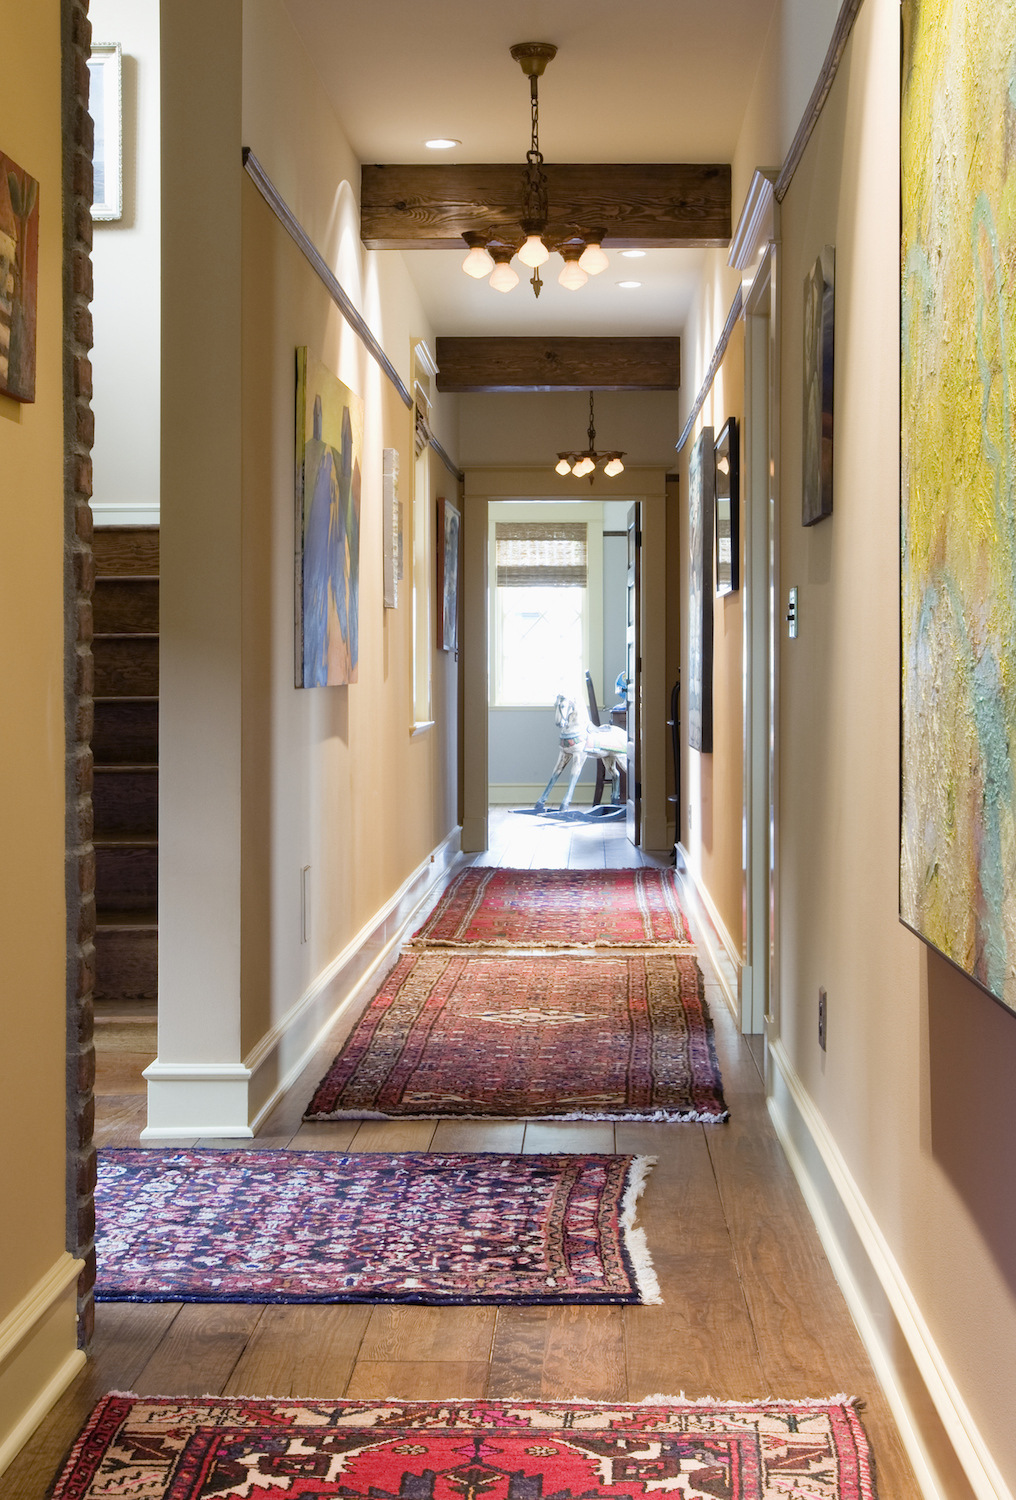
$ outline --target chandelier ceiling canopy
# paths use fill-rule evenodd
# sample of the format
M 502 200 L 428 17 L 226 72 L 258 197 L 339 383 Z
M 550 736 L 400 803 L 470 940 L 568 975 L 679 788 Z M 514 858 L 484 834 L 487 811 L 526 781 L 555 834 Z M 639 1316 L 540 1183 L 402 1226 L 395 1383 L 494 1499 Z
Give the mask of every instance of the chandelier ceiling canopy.
M 520 276 L 511 264 L 515 255 L 533 274 L 529 279 L 537 298 L 544 284 L 539 271 L 553 252 L 560 253 L 565 264 L 557 277 L 561 286 L 575 291 L 610 264 L 602 246 L 606 231 L 597 227 L 551 224 L 544 161 L 539 145 L 538 82 L 547 65 L 555 56 L 558 48 L 552 43 L 530 42 L 514 45 L 510 52 L 530 81 L 531 103 L 531 143 L 523 176 L 520 219 L 521 237 L 511 237 L 502 229 L 487 231 L 468 231 L 462 236 L 470 250 L 463 262 L 463 271 L 477 279 L 489 277 L 489 286 L 505 294 L 519 284 Z

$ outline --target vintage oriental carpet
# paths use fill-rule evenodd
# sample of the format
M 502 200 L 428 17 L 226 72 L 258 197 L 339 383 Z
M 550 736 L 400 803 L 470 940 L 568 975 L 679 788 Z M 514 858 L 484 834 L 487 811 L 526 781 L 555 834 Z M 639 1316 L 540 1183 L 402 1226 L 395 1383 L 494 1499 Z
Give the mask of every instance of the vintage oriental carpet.
M 132 1494 L 151 1500 L 210 1500 L 214 1497 L 277 1495 L 367 1500 L 401 1496 L 408 1500 L 649 1500 L 670 1492 L 684 1500 L 871 1500 L 875 1493 L 869 1445 L 853 1404 L 844 1400 L 749 1403 L 684 1402 L 655 1396 L 643 1405 L 483 1401 L 429 1402 L 228 1398 L 196 1400 L 110 1394 L 96 1406 L 55 1485 L 52 1500 L 105 1500 Z
M 479 956 L 433 948 L 403 955 L 363 1014 L 309 1104 L 305 1119 L 425 1117 L 506 1117 L 532 1119 L 614 1119 L 723 1121 L 727 1116 L 701 973 L 693 956 L 670 953 L 584 956 Z
M 188 1149 L 112 1149 L 99 1152 L 96 1298 L 103 1300 L 279 1303 L 396 1302 L 440 1304 L 660 1302 L 643 1230 L 635 1227 L 636 1202 L 654 1158 L 606 1155 L 396 1154 Z
M 627 870 L 533 870 L 474 866 L 464 872 L 446 889 L 433 913 L 411 939 L 410 946 L 499 947 L 602 947 L 692 946 L 687 922 L 679 904 L 673 872 L 654 868 Z

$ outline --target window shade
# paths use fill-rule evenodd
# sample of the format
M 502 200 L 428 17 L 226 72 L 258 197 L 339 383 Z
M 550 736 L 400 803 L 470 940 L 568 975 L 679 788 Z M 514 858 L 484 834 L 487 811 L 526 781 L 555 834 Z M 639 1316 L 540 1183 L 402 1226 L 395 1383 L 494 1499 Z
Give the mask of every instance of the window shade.
M 568 522 L 525 523 L 519 522 L 495 522 L 496 583 L 498 587 L 587 587 L 587 524 Z

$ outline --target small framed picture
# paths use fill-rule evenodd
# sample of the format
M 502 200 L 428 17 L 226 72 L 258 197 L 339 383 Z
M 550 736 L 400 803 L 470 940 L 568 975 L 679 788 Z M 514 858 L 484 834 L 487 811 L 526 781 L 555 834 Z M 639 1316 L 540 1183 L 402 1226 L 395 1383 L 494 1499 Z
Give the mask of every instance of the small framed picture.
M 459 578 L 460 548 L 460 512 L 450 501 L 439 497 L 437 504 L 437 644 L 440 649 L 453 652 L 458 652 Z
M 714 481 L 715 593 L 720 596 L 737 591 L 739 587 L 739 458 L 738 425 L 736 419 L 732 418 L 726 422 L 714 447 L 715 477 Z
M 804 367 L 802 525 L 809 526 L 831 515 L 833 510 L 834 281 L 835 277 L 835 248 L 826 245 L 805 281 L 804 296 Z
M 123 211 L 122 176 L 122 72 L 120 43 L 96 43 L 92 45 L 89 63 L 90 82 L 89 109 L 94 125 L 92 218 L 99 221 L 120 220 Z

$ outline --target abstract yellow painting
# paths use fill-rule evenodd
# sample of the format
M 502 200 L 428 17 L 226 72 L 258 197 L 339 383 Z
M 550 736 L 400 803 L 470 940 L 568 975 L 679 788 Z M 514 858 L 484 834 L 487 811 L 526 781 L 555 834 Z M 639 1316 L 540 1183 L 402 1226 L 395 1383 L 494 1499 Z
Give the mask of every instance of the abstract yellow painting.
M 1016 9 L 987 0 L 903 0 L 902 187 L 902 760 L 901 915 L 904 922 L 1004 1004 L 1016 1010 L 1016 406 Z

